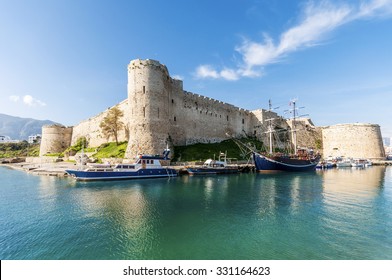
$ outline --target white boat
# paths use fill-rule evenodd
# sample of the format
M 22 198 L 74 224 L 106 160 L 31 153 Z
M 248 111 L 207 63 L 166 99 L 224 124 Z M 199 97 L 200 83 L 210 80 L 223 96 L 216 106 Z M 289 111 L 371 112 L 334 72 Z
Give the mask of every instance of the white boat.
M 352 162 L 353 161 L 349 158 L 345 159 L 342 159 L 336 162 L 336 165 L 338 168 L 351 167 Z
M 366 160 L 364 159 L 353 159 L 351 163 L 352 168 L 353 167 L 360 168 L 365 168 L 366 164 Z
M 91 165 L 83 169 L 70 169 L 65 171 L 77 180 L 83 181 L 102 180 L 115 180 L 132 179 L 153 178 L 174 177 L 178 176 L 176 170 L 172 168 L 162 166 L 161 161 L 170 159 L 168 157 L 170 150 L 166 149 L 162 155 L 140 155 L 133 164 L 118 164 L 113 167 L 107 164 Z
M 203 166 L 193 166 L 187 167 L 187 171 L 189 175 L 202 175 L 223 174 L 231 174 L 238 173 L 239 171 L 238 167 L 234 166 L 231 166 L 227 165 L 226 154 L 227 153 L 220 153 L 219 160 L 208 159 L 204 162 Z M 221 157 L 224 157 L 222 161 Z
M 373 164 L 371 160 L 367 159 L 365 165 L 367 167 L 374 165 Z

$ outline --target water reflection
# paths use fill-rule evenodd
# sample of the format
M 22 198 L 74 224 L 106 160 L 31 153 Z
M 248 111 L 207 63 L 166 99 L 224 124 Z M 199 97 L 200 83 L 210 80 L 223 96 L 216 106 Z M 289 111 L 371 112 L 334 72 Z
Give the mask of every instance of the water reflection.
M 392 176 L 390 167 L 387 174 L 385 168 L 374 167 L 363 170 L 328 170 L 324 172 L 305 173 L 245 174 L 223 176 L 191 177 L 185 176 L 173 179 L 142 180 L 111 182 L 93 182 L 85 183 L 49 177 L 39 177 L 38 191 L 45 210 L 55 217 L 61 226 L 68 225 L 67 233 L 71 238 L 59 241 L 54 236 L 53 241 L 72 249 L 65 253 L 64 258 L 143 259 L 294 259 L 376 258 L 392 256 L 391 234 L 392 222 Z M 74 249 L 82 244 L 83 251 Z M 360 244 L 371 244 L 372 248 Z

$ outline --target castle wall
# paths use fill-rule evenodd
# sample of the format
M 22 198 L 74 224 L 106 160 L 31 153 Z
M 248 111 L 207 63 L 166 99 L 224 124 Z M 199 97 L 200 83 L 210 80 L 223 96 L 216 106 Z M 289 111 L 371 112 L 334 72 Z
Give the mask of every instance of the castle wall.
M 71 145 L 72 131 L 72 127 L 67 127 L 59 125 L 46 125 L 42 127 L 42 135 L 40 147 L 40 156 L 43 156 L 47 154 L 56 153 L 60 153 L 62 152 Z
M 45 126 L 42 131 L 41 150 L 40 155 L 64 151 L 69 146 L 75 144 L 79 138 L 86 137 L 90 147 L 97 147 L 104 143 L 114 141 L 114 139 L 107 139 L 101 132 L 100 124 L 111 108 L 117 107 L 125 114 L 121 121 L 126 125 L 118 134 L 119 141 L 129 141 L 125 157 L 132 158 L 139 153 L 158 154 L 168 145 L 187 145 L 197 143 L 209 143 L 220 142 L 231 137 L 254 136 L 263 141 L 268 146 L 268 131 L 269 119 L 273 119 L 273 128 L 279 130 L 286 130 L 292 128 L 292 123 L 280 117 L 276 113 L 261 109 L 253 111 L 248 111 L 226 103 L 200 95 L 184 91 L 182 81 L 171 78 L 166 66 L 154 60 L 142 60 L 138 59 L 130 62 L 128 66 L 128 98 L 120 103 L 89 119 L 81 122 L 72 129 L 60 126 Z M 378 125 L 364 124 L 348 124 L 326 127 L 322 129 L 322 137 L 324 156 L 336 156 L 378 158 L 385 156 L 381 138 L 381 133 Z M 297 120 L 296 125 L 299 129 L 297 133 L 298 146 L 319 148 L 321 141 L 321 131 L 308 120 Z M 279 136 L 281 142 L 287 142 L 288 132 L 284 136 Z
M 139 153 L 145 153 L 154 154 L 161 153 L 169 141 L 170 121 L 169 123 L 170 109 L 169 103 L 171 92 L 171 85 L 173 81 L 170 77 L 166 67 L 155 60 L 138 60 L 132 60 L 128 67 L 128 113 L 130 117 L 129 122 L 130 133 L 128 145 L 126 153 L 126 158 L 132 158 Z
M 132 157 L 138 153 L 160 153 L 168 145 L 187 145 L 195 143 L 208 143 L 219 142 L 230 137 L 253 136 L 256 132 L 256 128 L 261 120 L 251 112 L 226 103 L 196 94 L 184 91 L 182 81 L 171 78 L 166 67 L 155 60 L 132 60 L 128 67 L 128 105 L 130 134 L 126 157 Z
M 97 147 L 104 143 L 109 142 L 113 142 L 115 141 L 113 137 L 111 137 L 108 139 L 103 135 L 101 131 L 100 124 L 107 115 L 110 109 L 117 107 L 124 113 L 124 117 L 121 118 L 121 120 L 126 126 L 129 122 L 128 107 L 128 100 L 124 100 L 118 104 L 107 109 L 103 112 L 95 116 L 83 121 L 77 125 L 73 127 L 73 131 L 71 145 L 74 145 L 79 138 L 84 137 L 86 138 L 90 147 Z M 120 130 L 118 136 L 118 141 L 128 141 L 128 135 L 127 131 L 124 126 L 124 129 Z
M 175 139 L 174 145 L 187 145 L 197 143 L 209 143 L 220 142 L 232 136 L 237 137 L 244 136 L 252 131 L 254 117 L 250 111 L 246 110 L 206 97 L 188 92 L 179 92 L 171 99 L 172 106 L 170 122 L 171 122 L 171 129 L 170 133 L 172 138 Z
M 385 158 L 385 152 L 383 146 L 381 133 L 379 125 L 371 124 L 356 123 L 354 124 L 339 124 L 322 128 L 323 146 L 323 151 L 324 157 L 332 156 L 335 157 L 340 156 L 358 158 L 371 158 L 369 159 Z

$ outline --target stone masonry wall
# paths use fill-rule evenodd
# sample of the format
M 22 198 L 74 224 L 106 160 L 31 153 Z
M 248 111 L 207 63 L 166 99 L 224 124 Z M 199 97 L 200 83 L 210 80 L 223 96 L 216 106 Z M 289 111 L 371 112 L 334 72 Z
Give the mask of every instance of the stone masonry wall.
M 358 158 L 367 158 L 374 159 L 385 158 L 385 152 L 383 146 L 380 128 L 379 125 L 373 124 L 356 123 L 354 124 L 339 124 L 322 128 L 323 145 L 324 157 L 333 156 L 333 157 L 340 156 Z
M 43 156 L 47 154 L 56 153 L 60 153 L 64 151 L 68 147 L 71 145 L 72 131 L 72 127 L 67 127 L 55 124 L 56 125 L 46 125 L 42 127 L 42 135 L 40 147 L 40 156 Z
M 138 59 L 130 62 L 128 66 L 128 98 L 116 105 L 124 114 L 122 120 L 126 128 L 119 132 L 119 141 L 129 141 L 125 158 L 132 158 L 139 153 L 147 153 L 154 154 L 161 153 L 166 146 L 219 142 L 230 137 L 255 136 L 268 145 L 268 135 L 264 132 L 268 130 L 269 119 L 273 119 L 273 129 L 288 130 L 292 124 L 275 113 L 262 109 L 250 111 L 197 94 L 184 91 L 182 81 L 171 78 L 166 66 L 154 60 L 142 60 Z M 384 156 L 379 125 L 363 124 L 348 124 L 327 127 L 323 128 L 322 133 L 324 156 L 342 156 L 376 158 L 380 158 Z M 41 154 L 57 152 L 59 147 L 68 146 L 75 143 L 80 137 L 87 137 L 90 147 L 96 147 L 113 139 L 106 139 L 102 134 L 99 125 L 111 107 L 103 112 L 70 128 L 56 126 L 42 127 Z M 295 126 L 301 128 L 297 134 L 298 146 L 315 147 L 317 142 L 321 143 L 321 132 L 308 119 Z M 287 142 L 287 135 L 280 140 Z
M 114 107 L 118 107 L 124 114 L 124 116 L 121 121 L 126 125 L 129 123 L 128 106 L 128 100 L 124 100 L 118 104 L 109 108 L 103 112 L 95 116 L 83 121 L 77 125 L 73 127 L 73 131 L 71 145 L 74 145 L 79 138 L 84 137 L 86 138 L 88 142 L 90 147 L 97 147 L 104 143 L 108 142 L 112 142 L 116 141 L 112 138 L 108 139 L 101 133 L 100 124 L 104 118 L 108 113 L 108 111 Z M 120 131 L 119 132 L 118 138 L 119 142 L 128 140 L 128 134 L 125 128 Z

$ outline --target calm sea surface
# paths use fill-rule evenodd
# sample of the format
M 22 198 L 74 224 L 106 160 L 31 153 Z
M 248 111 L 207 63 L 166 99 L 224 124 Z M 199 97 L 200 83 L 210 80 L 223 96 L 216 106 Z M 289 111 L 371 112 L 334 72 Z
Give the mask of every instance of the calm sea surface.
M 235 259 L 392 259 L 392 167 L 374 167 L 362 170 L 350 169 L 309 173 L 249 174 L 209 177 L 193 177 L 183 176 L 178 178 L 109 182 L 96 182 L 80 183 L 68 178 L 64 179 L 53 177 L 29 175 L 23 172 L 0 167 L 0 259 Z

